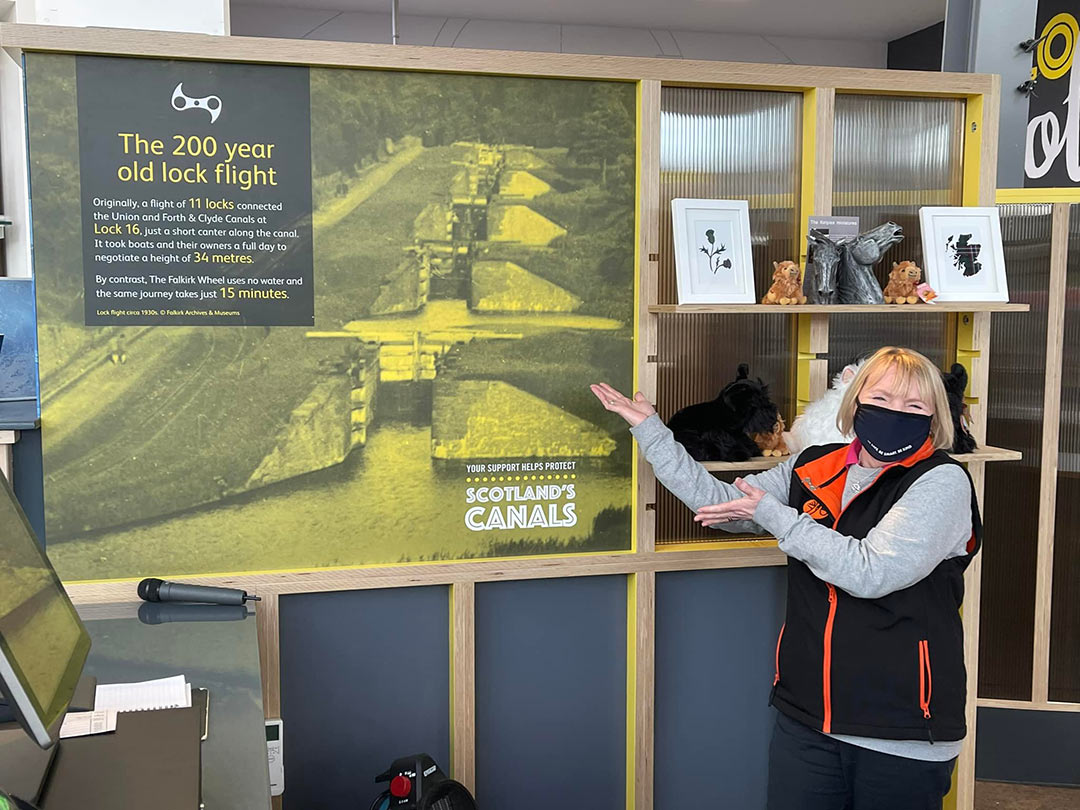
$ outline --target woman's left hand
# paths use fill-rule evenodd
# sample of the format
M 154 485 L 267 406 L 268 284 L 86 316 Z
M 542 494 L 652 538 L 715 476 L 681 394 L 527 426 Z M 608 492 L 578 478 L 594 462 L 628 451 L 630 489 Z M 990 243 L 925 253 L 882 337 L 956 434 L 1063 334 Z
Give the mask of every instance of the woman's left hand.
M 751 485 L 741 478 L 737 478 L 733 485 L 744 493 L 744 497 L 723 503 L 701 507 L 697 512 L 693 520 L 706 526 L 735 521 L 752 520 L 759 502 L 766 492 Z

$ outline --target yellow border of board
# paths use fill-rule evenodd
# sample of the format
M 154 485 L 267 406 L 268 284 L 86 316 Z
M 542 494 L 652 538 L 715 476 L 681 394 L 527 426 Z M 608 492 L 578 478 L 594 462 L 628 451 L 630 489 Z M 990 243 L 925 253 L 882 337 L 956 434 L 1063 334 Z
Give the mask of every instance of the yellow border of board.
M 1001 204 L 1024 203 L 1080 203 L 1080 186 L 1075 187 L 1031 188 L 1014 188 L 996 189 L 996 203 Z

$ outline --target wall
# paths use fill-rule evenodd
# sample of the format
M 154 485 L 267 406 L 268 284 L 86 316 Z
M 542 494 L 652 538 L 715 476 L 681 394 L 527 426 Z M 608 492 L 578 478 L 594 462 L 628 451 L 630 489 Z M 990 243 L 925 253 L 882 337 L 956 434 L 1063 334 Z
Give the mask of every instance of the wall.
M 1000 74 L 1002 79 L 997 188 L 1023 188 L 1024 143 L 1028 111 L 1028 99 L 1015 88 L 1029 78 L 1032 58 L 1017 47 L 1019 43 L 1033 36 L 1038 0 L 1010 0 L 1006 2 L 982 0 L 949 0 L 946 18 L 945 49 L 945 70 Z
M 443 586 L 291 595 L 280 600 L 281 716 L 284 721 L 285 810 L 343 807 L 366 808 L 387 785 L 376 786 L 374 778 L 399 757 L 426 752 L 448 773 L 450 766 L 450 742 L 449 593 Z
M 885 68 L 887 44 L 877 40 L 839 40 L 716 33 L 712 31 L 681 31 L 603 26 L 567 25 L 459 18 L 403 15 L 399 17 L 400 44 L 547 52 L 583 53 L 752 62 Z M 231 15 L 233 35 L 389 43 L 391 23 L 389 14 L 362 12 L 341 13 L 304 8 L 272 7 L 233 3 Z
M 766 796 L 768 751 L 775 714 L 768 704 L 773 679 L 777 634 L 784 618 L 786 571 L 782 568 L 663 573 L 656 577 L 656 650 L 655 700 L 656 704 L 655 807 L 661 810 L 678 807 L 727 808 L 764 808 Z
M 216 34 L 229 34 L 229 0 L 186 0 L 182 4 L 164 0 L 17 0 L 0 4 L 0 19 L 6 22 L 71 26 L 92 26 Z M 4 101 L 0 114 L 0 170 L 3 212 L 14 222 L 6 231 L 3 246 L 6 276 L 29 277 L 32 272 L 29 214 L 29 196 L 26 155 L 26 136 L 22 113 L 24 103 L 22 70 L 18 54 L 5 48 L 0 54 L 0 96 Z
M 186 0 L 182 4 L 168 0 L 111 0 L 95 2 L 91 0 L 17 0 L 14 4 L 14 21 L 28 23 L 71 26 L 91 26 L 221 34 L 228 33 L 229 3 L 225 0 Z
M 531 810 L 552 807 L 626 808 L 626 580 L 618 575 L 530 581 L 483 583 L 476 585 L 476 795 L 480 806 Z M 281 605 L 282 714 L 287 739 L 285 808 L 365 807 L 377 791 L 370 779 L 397 757 L 425 751 L 449 771 L 448 589 L 437 586 L 282 596 Z M 656 748 L 655 807 L 764 807 L 768 748 L 774 714 L 769 705 L 776 635 L 783 620 L 785 571 L 777 567 L 660 573 L 656 591 Z
M 1076 713 L 1031 711 L 984 708 L 979 710 L 978 718 L 979 736 L 976 758 L 979 778 L 995 781 L 1074 786 L 1080 784 L 1080 758 L 1076 754 L 1080 741 L 1080 727 Z
M 943 42 L 945 25 L 942 21 L 888 43 L 888 69 L 923 70 L 937 71 L 942 70 Z

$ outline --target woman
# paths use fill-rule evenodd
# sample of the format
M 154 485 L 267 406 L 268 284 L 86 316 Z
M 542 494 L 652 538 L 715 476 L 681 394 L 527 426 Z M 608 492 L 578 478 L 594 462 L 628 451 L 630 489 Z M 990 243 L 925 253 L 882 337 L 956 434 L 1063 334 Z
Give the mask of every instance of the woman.
M 943 451 L 952 446 L 953 425 L 940 373 L 922 354 L 889 346 L 876 352 L 864 365 L 842 398 L 837 425 L 854 442 L 810 448 L 772 469 L 728 484 L 715 479 L 680 446 L 640 392 L 631 400 L 604 383 L 591 387 L 606 409 L 624 417 L 660 481 L 693 511 L 697 522 L 732 532 L 770 533 L 789 557 L 786 622 L 777 641 L 776 671 L 770 703 L 779 710 L 770 748 L 769 810 L 906 810 L 941 807 L 965 733 L 966 680 L 960 607 L 963 596 L 963 572 L 981 544 L 981 522 L 967 471 Z

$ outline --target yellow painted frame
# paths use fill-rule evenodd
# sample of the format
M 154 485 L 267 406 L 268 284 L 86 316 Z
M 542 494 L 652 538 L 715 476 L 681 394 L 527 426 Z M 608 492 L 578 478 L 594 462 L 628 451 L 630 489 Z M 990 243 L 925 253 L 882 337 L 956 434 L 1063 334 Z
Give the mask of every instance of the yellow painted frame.
M 816 161 L 818 136 L 817 129 L 817 118 L 819 91 L 816 87 L 803 91 L 801 155 L 801 168 L 796 243 L 799 253 L 799 265 L 805 267 L 807 256 L 808 216 L 815 211 L 815 197 L 817 165 Z
M 1069 188 L 1017 188 L 997 189 L 996 196 L 996 203 L 1000 204 L 1021 203 L 1080 203 L 1080 186 Z

